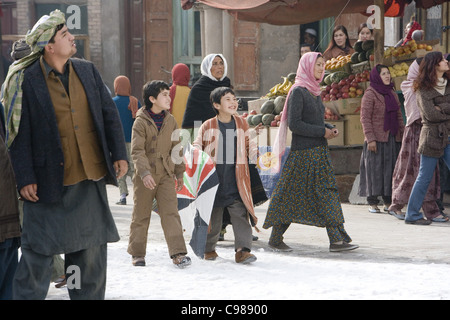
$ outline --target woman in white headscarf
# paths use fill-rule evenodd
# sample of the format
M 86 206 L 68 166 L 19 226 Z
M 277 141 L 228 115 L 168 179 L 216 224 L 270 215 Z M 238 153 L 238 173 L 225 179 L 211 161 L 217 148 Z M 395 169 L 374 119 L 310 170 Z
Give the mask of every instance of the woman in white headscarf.
M 215 112 L 210 101 L 210 95 L 213 90 L 219 87 L 231 87 L 231 82 L 227 75 L 227 62 L 222 54 L 210 54 L 204 58 L 201 65 L 201 70 L 202 76 L 193 86 L 189 95 L 183 120 L 182 128 L 185 129 L 191 130 L 191 137 L 195 122 L 199 122 L 199 126 L 207 120 L 216 116 Z

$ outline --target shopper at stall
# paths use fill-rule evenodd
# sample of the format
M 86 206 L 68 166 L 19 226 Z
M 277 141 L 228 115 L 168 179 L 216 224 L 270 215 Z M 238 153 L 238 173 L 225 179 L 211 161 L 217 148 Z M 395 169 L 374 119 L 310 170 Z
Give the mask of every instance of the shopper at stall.
M 342 25 L 339 25 L 334 28 L 332 38 L 328 46 L 323 55 L 325 61 L 335 58 L 341 55 L 345 56 L 351 54 L 355 52 L 350 43 L 348 33 L 346 27 Z
M 368 23 L 363 23 L 359 26 L 358 31 L 358 41 L 373 40 L 373 29 L 370 29 L 367 24 Z
M 406 45 L 408 42 L 412 40 L 412 36 L 415 30 L 422 30 L 421 26 L 418 22 L 414 21 L 410 21 L 405 27 L 404 32 L 404 36 L 395 46 L 396 48 L 402 46 Z
M 304 33 L 303 35 L 304 41 L 305 44 L 309 44 L 311 47 L 311 51 L 320 52 L 320 48 L 319 48 L 317 32 L 316 30 L 311 28 L 307 28 Z
M 283 235 L 292 222 L 326 228 L 330 242 L 330 251 L 335 252 L 355 249 L 359 246 L 350 244 L 351 239 L 344 229 L 344 219 L 332 166 L 330 164 L 327 140 L 337 137 L 339 133 L 334 127 L 324 124 L 324 114 L 325 110 L 320 97 L 320 83 L 324 76 L 324 59 L 320 53 L 312 52 L 304 55 L 300 60 L 295 83 L 290 91 L 285 105 L 277 139 L 273 150 L 285 150 L 286 139 L 280 137 L 285 137 L 288 125 L 292 132 L 292 141 L 290 153 L 282 170 L 281 176 L 273 193 L 263 228 L 267 229 L 272 227 L 272 231 L 269 241 L 269 246 L 277 251 L 292 251 L 290 247 L 283 242 Z
M 420 156 L 417 152 L 420 134 L 422 127 L 422 121 L 416 98 L 416 93 L 413 88 L 413 82 L 417 79 L 419 72 L 419 67 L 422 57 L 413 62 L 410 67 L 407 80 L 402 82 L 401 87 L 405 99 L 404 103 L 407 121 L 400 151 L 393 174 L 392 191 L 392 202 L 389 208 L 389 213 L 400 219 L 404 220 L 405 214 L 400 211 L 407 205 L 412 188 L 418 174 L 420 165 Z M 422 207 L 424 213 L 428 220 L 447 222 L 448 218 L 441 215 L 438 204 L 436 202 L 440 197 L 440 187 L 439 170 L 437 169 L 434 173 L 431 184 L 423 202 Z
M 402 137 L 404 129 L 403 119 L 400 108 L 400 103 L 397 95 L 394 90 L 394 86 L 391 80 L 391 76 L 388 67 L 379 64 L 372 69 L 370 76 L 370 86 L 365 92 L 362 99 L 360 116 L 365 140 L 361 157 L 360 166 L 360 182 L 358 194 L 361 196 L 366 197 L 369 204 L 369 212 L 376 213 L 380 213 L 378 206 L 378 196 L 382 196 L 386 212 L 391 203 L 392 187 L 392 176 L 397 158 L 400 150 Z
M 418 78 L 414 83 L 414 87 L 417 97 L 417 104 L 421 113 L 423 125 L 420 136 L 418 151 L 421 155 L 419 173 L 413 187 L 408 203 L 405 220 L 406 224 L 429 225 L 433 220 L 424 219 L 422 213 L 419 212 L 424 200 L 431 181 L 438 165 L 439 160 L 441 157 L 450 169 L 450 146 L 449 142 L 450 116 L 450 89 L 448 80 L 445 74 L 449 69 L 448 62 L 440 52 L 430 52 L 424 58 L 420 66 Z

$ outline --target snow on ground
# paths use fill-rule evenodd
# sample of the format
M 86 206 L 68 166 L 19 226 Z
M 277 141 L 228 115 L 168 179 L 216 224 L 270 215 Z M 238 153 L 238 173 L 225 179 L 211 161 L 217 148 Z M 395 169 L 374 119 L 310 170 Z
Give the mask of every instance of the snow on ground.
M 123 241 L 108 246 L 108 269 L 106 299 L 132 300 L 136 299 L 165 300 L 241 300 L 315 299 L 450 299 L 450 274 L 448 265 L 430 264 L 378 263 L 325 259 L 303 258 L 294 254 L 275 253 L 261 248 L 254 252 L 258 259 L 253 265 L 237 265 L 234 261 L 234 250 L 230 248 L 219 248 L 218 252 L 221 258 L 213 263 L 201 260 L 191 254 L 193 264 L 185 269 L 179 269 L 173 266 L 167 255 L 167 248 L 163 243 L 151 245 L 148 250 L 146 267 L 132 267 L 130 255 L 126 252 L 127 243 Z M 63 289 L 56 289 L 51 285 L 47 299 L 68 299 L 67 291 Z
M 127 249 L 132 205 L 118 206 L 114 204 L 118 193 L 116 188 L 108 187 L 109 202 L 121 237 L 120 242 L 108 244 L 108 261 L 106 299 L 113 300 L 224 300 L 359 299 L 427 299 L 450 299 L 450 276 L 448 259 L 435 259 L 443 254 L 447 257 L 449 226 L 437 224 L 433 227 L 412 227 L 389 216 L 374 216 L 356 208 L 357 214 L 351 213 L 349 207 L 345 207 L 348 222 L 346 226 L 361 248 L 354 251 L 343 253 L 329 253 L 325 230 L 306 226 L 292 225 L 287 235 L 287 243 L 295 249 L 290 253 L 276 253 L 268 248 L 267 243 L 269 232 L 265 230 L 254 244 L 253 252 L 259 259 L 251 265 L 239 265 L 234 262 L 234 239 L 231 226 L 227 227 L 226 241 L 218 243 L 217 251 L 221 259 L 212 262 L 198 259 L 187 245 L 192 262 L 191 266 L 185 269 L 177 269 L 169 258 L 158 215 L 152 213 L 147 250 L 146 267 L 133 267 Z M 56 289 L 51 283 L 47 299 L 52 300 L 69 299 L 66 288 Z M 262 220 L 265 213 L 264 208 L 258 208 Z M 427 253 L 434 254 L 431 259 L 427 259 Z M 417 252 L 424 252 L 420 257 Z M 362 213 L 364 219 L 359 218 Z M 376 236 L 383 233 L 383 237 Z

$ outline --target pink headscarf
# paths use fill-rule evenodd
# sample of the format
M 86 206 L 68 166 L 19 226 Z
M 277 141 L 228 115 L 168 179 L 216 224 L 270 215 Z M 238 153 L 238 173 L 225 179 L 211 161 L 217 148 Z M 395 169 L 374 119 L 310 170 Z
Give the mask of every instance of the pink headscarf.
M 408 72 L 407 80 L 403 81 L 401 85 L 401 89 L 405 98 L 405 102 L 404 103 L 407 120 L 406 126 L 409 126 L 417 120 L 422 118 L 421 117 L 420 111 L 417 105 L 416 93 L 415 92 L 413 86 L 414 81 L 416 80 L 419 74 L 419 65 L 416 59 L 411 65 Z
M 323 71 L 321 79 L 316 79 L 314 74 L 315 66 L 318 57 L 322 57 L 321 53 L 317 52 L 308 52 L 301 57 L 296 75 L 295 82 L 288 93 L 283 112 L 277 136 L 276 136 L 272 152 L 276 154 L 279 160 L 273 168 L 276 172 L 280 170 L 281 159 L 285 151 L 288 125 L 288 103 L 290 95 L 293 89 L 297 87 L 301 87 L 306 88 L 309 92 L 315 96 L 319 96 L 321 92 L 320 85 L 324 77 L 324 73 Z

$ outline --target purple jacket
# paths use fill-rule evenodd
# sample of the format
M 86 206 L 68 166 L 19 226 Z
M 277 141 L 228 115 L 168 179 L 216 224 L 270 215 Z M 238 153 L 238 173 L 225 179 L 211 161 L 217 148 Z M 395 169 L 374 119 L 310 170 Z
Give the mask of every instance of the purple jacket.
M 360 117 L 366 142 L 378 141 L 379 142 L 387 142 L 389 137 L 389 131 L 384 131 L 385 106 L 384 97 L 373 88 L 369 87 L 364 93 L 362 100 Z M 400 107 L 398 112 L 399 130 L 396 136 L 396 141 L 401 143 L 404 130 L 404 123 Z M 396 96 L 399 106 L 400 104 L 397 95 Z

